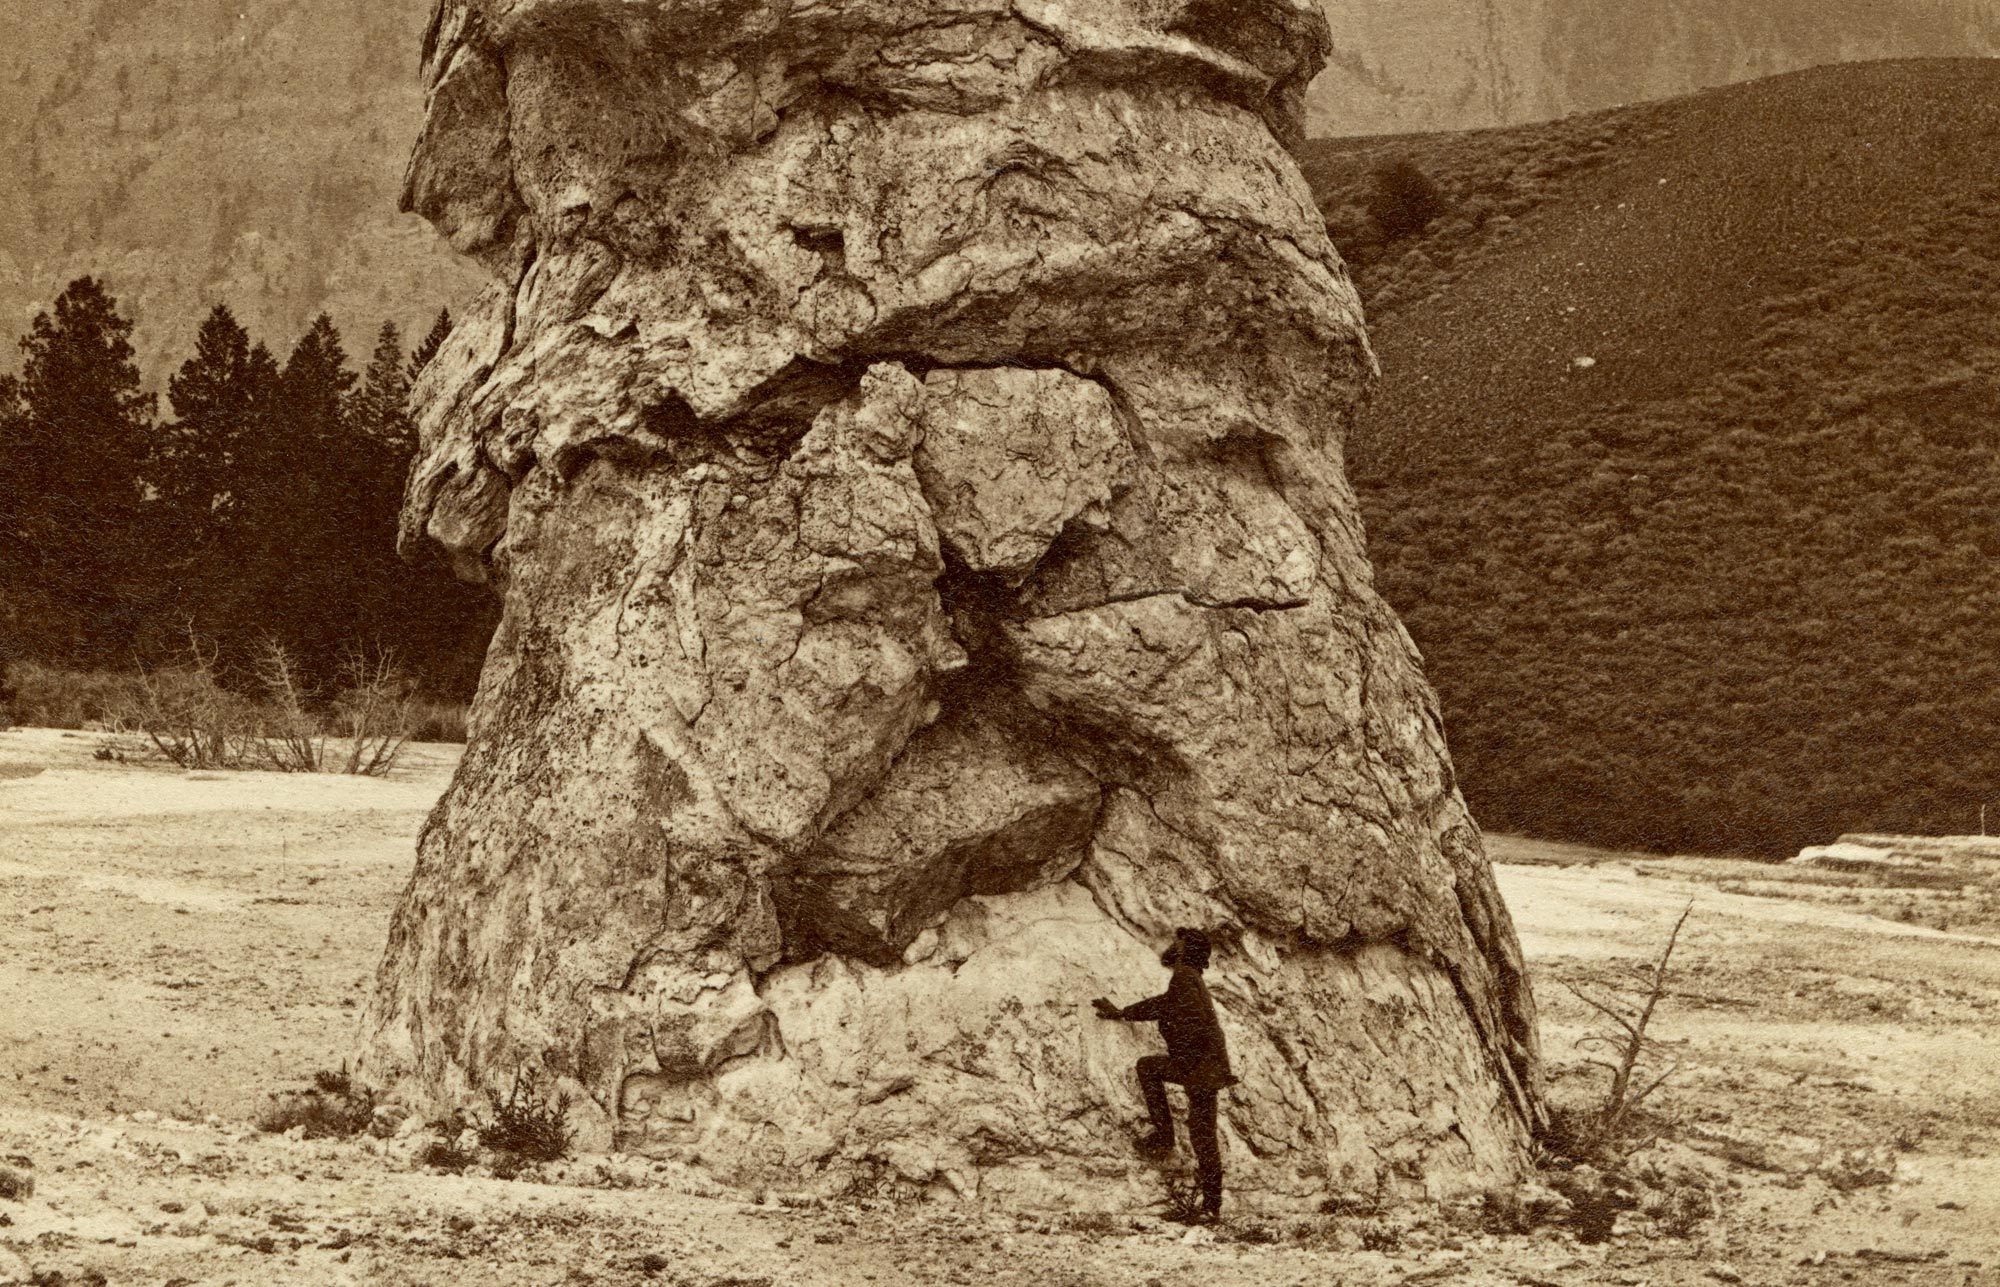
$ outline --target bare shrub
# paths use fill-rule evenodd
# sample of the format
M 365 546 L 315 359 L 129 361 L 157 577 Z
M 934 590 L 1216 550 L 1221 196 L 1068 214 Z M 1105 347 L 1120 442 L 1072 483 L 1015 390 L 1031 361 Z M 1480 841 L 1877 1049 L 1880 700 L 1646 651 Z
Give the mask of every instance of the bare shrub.
M 493 1119 L 476 1127 L 480 1144 L 488 1149 L 529 1161 L 557 1161 L 568 1155 L 575 1132 L 566 1122 L 571 1100 L 565 1092 L 551 1099 L 521 1071 L 517 1071 L 506 1100 L 492 1096 Z
M 1629 1135 L 1641 1105 L 1679 1070 L 1680 1064 L 1669 1061 L 1669 1048 L 1647 1033 L 1666 991 L 1670 964 L 1681 931 L 1694 906 L 1691 900 L 1677 920 L 1658 958 L 1649 964 L 1632 967 L 1630 975 L 1593 992 L 1566 982 L 1565 987 L 1603 1018 L 1606 1024 L 1588 1032 L 1576 1043 L 1580 1049 L 1599 1052 L 1583 1062 L 1606 1070 L 1612 1075 L 1603 1102 L 1593 1111 L 1571 1118 L 1561 1133 L 1570 1137 L 1560 1141 L 1572 1156 L 1589 1157 L 1615 1147 Z
M 410 682 L 396 668 L 388 654 L 372 658 L 358 649 L 350 651 L 341 666 L 341 688 L 331 701 L 324 700 L 318 687 L 307 680 L 298 664 L 279 643 L 267 640 L 258 660 L 258 677 L 266 695 L 264 742 L 266 761 L 271 767 L 288 772 L 338 772 L 351 775 L 380 776 L 389 772 L 407 741 L 416 718 Z M 337 745 L 330 756 L 329 742 Z
M 423 718 L 439 740 L 464 740 L 465 707 L 442 703 L 420 706 L 407 679 L 386 654 L 373 658 L 356 649 L 343 661 L 340 690 L 328 700 L 288 649 L 267 638 L 254 661 L 255 699 L 223 685 L 217 649 L 190 630 L 182 653 L 169 664 L 124 674 L 77 672 L 20 663 L 9 671 L 21 680 L 16 708 L 36 727 L 105 728 L 114 735 L 99 758 L 113 760 L 129 754 L 154 753 L 185 769 L 267 769 L 285 772 L 337 772 L 375 777 L 388 773 Z
M 395 669 L 391 656 L 383 655 L 371 660 L 357 650 L 349 654 L 343 666 L 344 688 L 331 708 L 340 736 L 346 740 L 349 750 L 342 769 L 343 773 L 377 777 L 386 774 L 393 766 L 417 721 L 410 681 Z
M 184 655 L 175 664 L 138 672 L 125 708 L 112 720 L 121 729 L 132 730 L 160 755 L 187 770 L 243 768 L 252 758 L 257 744 L 254 712 L 242 698 L 224 687 L 218 677 L 216 651 L 189 630 Z
M 10 663 L 4 655 L 0 655 L 0 732 L 12 727 L 13 709 L 16 696 L 10 682 Z
M 256 675 L 266 697 L 260 750 L 266 767 L 285 772 L 319 772 L 325 762 L 325 732 L 313 707 L 318 695 L 316 687 L 308 682 L 290 653 L 276 640 L 265 639 L 256 662 Z

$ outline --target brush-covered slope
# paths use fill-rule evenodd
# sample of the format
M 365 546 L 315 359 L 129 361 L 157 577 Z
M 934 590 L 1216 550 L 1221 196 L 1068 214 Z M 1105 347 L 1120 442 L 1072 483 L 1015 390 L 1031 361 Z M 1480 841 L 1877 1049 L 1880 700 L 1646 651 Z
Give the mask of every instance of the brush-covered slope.
M 10 343 L 73 277 L 89 271 L 104 278 L 139 325 L 135 341 L 146 380 L 156 388 L 191 351 L 195 329 L 213 303 L 227 301 L 250 329 L 282 355 L 319 310 L 331 309 L 353 351 L 366 353 L 376 324 L 389 317 L 418 335 L 441 304 L 462 302 L 476 278 L 419 219 L 396 213 L 402 168 L 422 110 L 422 90 L 410 55 L 428 11 L 428 0 L 270 0 L 248 5 L 205 0 L 28 0 L 0 15 L 0 330 L 0 371 L 17 366 Z
M 1545 127 L 1320 146 L 1310 171 L 1354 262 L 1387 378 L 1349 452 L 1382 588 L 1426 652 L 1470 803 L 1487 826 L 1623 843 L 1773 851 L 1848 830 L 1968 831 L 2000 790 L 2000 214 L 2000 63 L 1939 60 L 1827 69 Z M 1385 244 L 1361 234 L 1374 170 L 1405 156 L 1435 177 L 1450 207 L 1419 234 Z
M 2000 55 L 2000 7 L 1987 0 L 1680 0 L 1608 3 L 1604 0 L 1327 0 L 1327 13 L 1335 35 L 1335 59 L 1311 90 L 1311 133 L 1317 136 L 1486 127 L 1542 120 L 1827 64 L 1894 57 Z

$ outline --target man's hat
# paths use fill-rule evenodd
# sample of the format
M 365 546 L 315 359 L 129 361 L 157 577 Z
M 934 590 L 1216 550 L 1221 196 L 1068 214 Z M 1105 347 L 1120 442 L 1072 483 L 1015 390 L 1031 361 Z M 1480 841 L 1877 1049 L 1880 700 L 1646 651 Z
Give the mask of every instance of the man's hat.
M 1196 968 L 1205 968 L 1211 957 L 1211 943 L 1207 934 L 1198 928 L 1183 927 L 1176 930 L 1176 937 L 1183 947 L 1183 959 Z

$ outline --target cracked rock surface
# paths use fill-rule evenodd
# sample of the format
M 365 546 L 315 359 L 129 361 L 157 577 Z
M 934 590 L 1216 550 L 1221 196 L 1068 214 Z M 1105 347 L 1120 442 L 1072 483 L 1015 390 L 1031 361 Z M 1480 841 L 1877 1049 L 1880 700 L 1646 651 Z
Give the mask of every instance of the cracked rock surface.
M 1223 1097 L 1229 1188 L 1247 1205 L 1312 1206 L 1332 1192 L 1460 1192 L 1515 1175 L 1541 1108 L 1535 1016 L 1513 928 L 1453 779 L 1435 703 L 1408 637 L 1375 593 L 1341 459 L 1342 433 L 1375 374 L 1355 295 L 1285 147 L 1329 38 L 1309 0 L 814 0 L 443 0 L 425 42 L 430 113 L 405 198 L 496 280 L 420 384 L 421 449 L 404 508 L 406 551 L 432 550 L 504 599 L 461 768 L 424 832 L 370 1009 L 367 1074 L 432 1107 L 475 1104 L 523 1071 L 575 1094 L 585 1144 L 677 1158 L 729 1182 L 828 1192 L 866 1184 L 1074 1205 L 1143 1201 L 1153 1185 L 1125 1134 L 1140 1112 L 1130 1066 L 1153 1035 L 1089 1018 L 1088 998 L 1157 992 L 1157 948 L 1178 924 L 1207 926 L 1220 944 L 1210 975 L 1242 1083 Z

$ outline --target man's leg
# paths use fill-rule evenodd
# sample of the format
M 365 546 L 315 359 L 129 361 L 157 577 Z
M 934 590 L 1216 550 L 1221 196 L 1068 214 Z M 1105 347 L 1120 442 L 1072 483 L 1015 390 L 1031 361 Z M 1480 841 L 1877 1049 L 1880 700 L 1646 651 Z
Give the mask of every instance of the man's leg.
M 1187 1092 L 1189 1101 L 1188 1124 L 1191 1146 L 1196 1159 L 1204 1213 L 1212 1218 L 1219 1216 L 1222 1190 L 1222 1161 L 1217 1129 L 1217 1090 L 1189 1088 Z
M 1164 1082 L 1172 1069 L 1172 1060 L 1163 1056 L 1146 1056 L 1137 1061 L 1136 1070 L 1151 1123 L 1151 1134 L 1141 1142 L 1141 1148 L 1149 1152 L 1168 1153 L 1174 1148 L 1173 1119 Z

